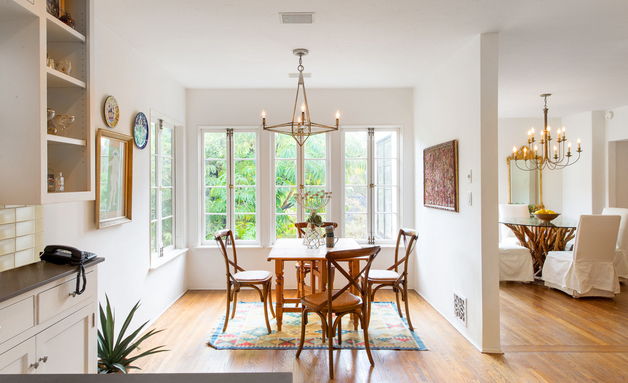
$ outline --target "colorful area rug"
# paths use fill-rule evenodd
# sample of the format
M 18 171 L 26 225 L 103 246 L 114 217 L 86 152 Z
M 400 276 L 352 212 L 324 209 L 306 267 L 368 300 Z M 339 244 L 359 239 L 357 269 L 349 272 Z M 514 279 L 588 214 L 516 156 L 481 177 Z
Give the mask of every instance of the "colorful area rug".
M 226 331 L 222 332 L 225 318 L 224 314 L 215 322 L 208 345 L 219 350 L 244 350 L 267 349 L 297 350 L 300 341 L 301 313 L 290 312 L 283 315 L 282 331 L 278 333 L 275 319 L 271 320 L 272 333 L 268 334 L 264 318 L 262 302 L 238 302 L 235 317 L 229 321 Z M 417 334 L 409 330 L 406 319 L 399 317 L 395 302 L 373 302 L 371 320 L 369 327 L 369 338 L 370 348 L 374 350 L 412 350 L 421 351 L 427 349 Z M 326 349 L 328 345 L 322 342 L 321 336 L 322 332 L 320 318 L 315 314 L 309 314 L 304 349 Z M 363 333 L 361 329 L 354 331 L 348 317 L 343 317 L 342 330 L 342 343 L 339 348 L 344 349 L 364 349 Z M 338 347 L 336 338 L 334 347 Z

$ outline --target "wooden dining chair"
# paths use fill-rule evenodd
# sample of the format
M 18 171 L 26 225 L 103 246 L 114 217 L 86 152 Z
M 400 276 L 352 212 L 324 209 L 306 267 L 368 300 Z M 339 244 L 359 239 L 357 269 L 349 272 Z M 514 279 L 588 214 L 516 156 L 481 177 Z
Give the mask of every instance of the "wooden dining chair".
M 225 321 L 222 332 L 225 332 L 230 318 L 230 311 L 231 301 L 233 304 L 231 315 L 232 320 L 236 311 L 237 299 L 237 295 L 241 288 L 248 287 L 255 289 L 259 294 L 264 306 L 264 311 L 266 324 L 269 334 L 272 333 L 269 321 L 268 314 L 267 305 L 270 306 L 271 313 L 275 318 L 275 313 L 272 306 L 272 301 L 271 286 L 272 276 L 270 272 L 263 270 L 256 270 L 246 271 L 242 267 L 238 266 L 236 249 L 233 234 L 231 230 L 228 229 L 215 232 L 215 239 L 225 261 L 227 282 L 227 303 Z M 231 247 L 232 259 L 229 256 L 229 249 Z
M 527 247 L 522 246 L 512 230 L 503 224 L 500 224 L 501 240 L 499 244 L 499 281 L 534 282 L 534 259 L 530 251 Z M 530 216 L 528 205 L 522 204 L 499 204 L 499 218 L 501 220 L 507 217 L 512 218 L 529 218 Z
M 374 299 L 376 291 L 385 286 L 391 287 L 395 293 L 399 317 L 404 318 L 401 310 L 399 297 L 400 293 L 405 304 L 405 308 L 409 329 L 413 332 L 413 326 L 410 319 L 408 297 L 407 283 L 408 267 L 408 260 L 416 244 L 418 237 L 414 229 L 401 229 L 399 232 L 395 251 L 394 264 L 385 270 L 372 269 L 368 274 L 367 281 L 368 297 L 369 295 L 368 319 L 370 320 L 371 303 Z M 400 246 L 403 241 L 404 246 L 403 257 L 400 253 Z M 399 270 L 401 266 L 404 270 Z
M 329 367 L 330 379 L 333 379 L 333 343 L 334 333 L 338 338 L 338 346 L 342 343 L 341 332 L 341 318 L 349 313 L 358 316 L 363 331 L 365 348 L 370 362 L 374 367 L 374 361 L 371 354 L 368 335 L 368 323 L 366 316 L 368 309 L 368 295 L 365 275 L 368 275 L 372 262 L 380 251 L 379 245 L 371 247 L 350 250 L 328 251 L 326 255 L 326 264 L 327 272 L 331 273 L 332 266 L 345 277 L 347 282 L 343 287 L 334 290 L 331 278 L 327 279 L 326 291 L 305 296 L 301 298 L 302 311 L 301 336 L 296 356 L 298 358 L 303 348 L 305 337 L 305 331 L 308 319 L 308 312 L 316 313 L 321 319 L 323 329 L 322 333 L 323 343 L 327 337 L 329 354 Z M 339 263 L 356 259 L 366 260 L 365 266 L 360 270 L 352 274 L 348 271 L 349 267 L 346 263 L 344 267 Z M 348 290 L 353 287 L 357 292 L 356 296 Z
M 306 278 L 308 273 L 310 273 L 310 293 L 315 293 L 315 277 L 320 277 L 320 271 L 315 263 L 314 266 L 314 272 L 312 272 L 312 262 L 308 261 L 300 261 L 295 264 L 297 279 L 297 293 L 299 298 L 306 294 Z M 299 239 L 304 237 L 307 226 L 307 222 L 298 222 L 294 224 L 297 230 Z M 323 222 L 321 226 L 323 227 L 332 226 L 335 230 L 339 225 L 335 222 Z M 333 269 L 331 276 L 333 280 Z

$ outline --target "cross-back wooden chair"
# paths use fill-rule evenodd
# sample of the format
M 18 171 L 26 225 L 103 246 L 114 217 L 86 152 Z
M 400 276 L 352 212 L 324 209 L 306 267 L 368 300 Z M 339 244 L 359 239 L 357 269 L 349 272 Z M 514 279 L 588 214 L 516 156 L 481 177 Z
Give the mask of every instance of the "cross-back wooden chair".
M 225 332 L 230 318 L 230 310 L 231 302 L 233 302 L 233 306 L 231 314 L 231 320 L 234 316 L 236 311 L 237 299 L 237 295 L 241 288 L 248 287 L 255 289 L 259 294 L 264 306 L 264 310 L 266 325 L 269 333 L 272 332 L 269 321 L 267 306 L 268 305 L 274 318 L 275 314 L 272 305 L 272 301 L 271 286 L 272 276 L 270 272 L 263 270 L 256 270 L 246 271 L 242 267 L 238 266 L 236 248 L 234 244 L 234 237 L 231 230 L 227 229 L 215 232 L 215 239 L 225 261 L 227 282 L 227 303 L 225 321 L 224 326 L 222 331 Z M 231 248 L 232 260 L 229 256 L 228 248 Z
M 347 282 L 343 287 L 334 290 L 331 278 L 327 278 L 327 284 L 326 291 L 305 296 L 301 298 L 302 311 L 301 338 L 296 355 L 298 359 L 304 345 L 305 331 L 309 312 L 316 313 L 321 319 L 323 329 L 322 333 L 323 343 L 327 336 L 329 353 L 329 368 L 330 378 L 333 379 L 333 343 L 334 333 L 338 338 L 338 346 L 342 343 L 341 332 L 341 318 L 348 314 L 355 314 L 359 319 L 363 330 L 365 347 L 370 362 L 374 367 L 374 361 L 371 354 L 368 335 L 368 321 L 366 317 L 368 310 L 368 295 L 366 279 L 373 261 L 380 250 L 379 246 L 351 250 L 328 251 L 326 255 L 326 269 L 329 274 L 333 267 L 345 277 Z M 346 262 L 355 259 L 361 259 L 366 261 L 365 267 L 352 275 Z M 349 292 L 350 288 L 354 288 L 358 295 Z M 340 262 L 345 263 L 344 267 Z
M 369 297 L 370 297 L 368 317 L 370 320 L 370 304 L 374 299 L 375 294 L 377 290 L 385 286 L 390 286 L 395 293 L 398 310 L 400 317 L 404 317 L 401 311 L 399 296 L 400 292 L 405 305 L 405 309 L 409 328 L 413 332 L 413 326 L 411 322 L 409 311 L 407 283 L 408 267 L 408 260 L 410 255 L 414 249 L 418 236 L 414 229 L 402 229 L 399 231 L 395 253 L 394 264 L 385 270 L 380 270 L 374 269 L 369 272 L 367 280 Z M 405 251 L 401 257 L 400 250 L 400 244 L 403 242 Z M 402 272 L 398 269 L 403 266 Z M 373 289 L 374 284 L 377 286 Z
M 315 263 L 312 269 L 312 262 L 308 261 L 298 261 L 295 265 L 297 276 L 297 291 L 298 297 L 304 296 L 306 292 L 306 278 L 308 273 L 310 273 L 310 293 L 315 293 L 315 277 L 320 277 L 320 271 L 317 264 Z M 294 224 L 297 230 L 299 239 L 304 237 L 307 226 L 307 222 L 298 222 Z M 323 222 L 321 226 L 323 227 L 332 226 L 335 230 L 339 225 L 335 222 Z M 333 279 L 333 271 L 331 276 Z

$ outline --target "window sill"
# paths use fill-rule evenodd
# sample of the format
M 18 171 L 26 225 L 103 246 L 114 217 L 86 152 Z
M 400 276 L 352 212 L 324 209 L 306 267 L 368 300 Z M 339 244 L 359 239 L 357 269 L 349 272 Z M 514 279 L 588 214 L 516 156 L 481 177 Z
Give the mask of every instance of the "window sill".
M 175 249 L 168 252 L 163 255 L 163 257 L 155 257 L 154 259 L 151 254 L 151 261 L 150 270 L 154 270 L 183 254 L 187 253 L 188 249 L 184 248 L 185 249 Z
M 265 248 L 270 246 L 252 245 L 245 245 L 237 244 L 236 242 L 236 249 L 246 248 L 253 249 L 260 249 Z M 196 249 L 216 249 L 219 247 L 216 245 L 211 245 L 207 244 L 209 245 L 201 245 L 194 248 Z

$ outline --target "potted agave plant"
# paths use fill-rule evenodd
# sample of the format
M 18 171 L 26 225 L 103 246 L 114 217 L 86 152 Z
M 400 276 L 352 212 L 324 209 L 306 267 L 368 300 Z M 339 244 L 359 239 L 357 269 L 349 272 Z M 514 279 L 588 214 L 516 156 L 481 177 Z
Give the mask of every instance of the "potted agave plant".
M 143 324 L 131 334 L 125 338 L 124 336 L 130 324 L 137 309 L 139 308 L 140 302 L 138 301 L 127 316 L 116 340 L 115 339 L 115 315 L 112 311 L 110 303 L 106 295 L 106 306 L 105 310 L 100 304 L 100 316 L 101 328 L 98 332 L 98 372 L 102 374 L 113 373 L 127 373 L 131 369 L 140 369 L 131 364 L 139 359 L 155 353 L 164 352 L 163 345 L 153 348 L 130 357 L 129 356 L 133 351 L 140 350 L 139 346 L 145 340 L 162 331 L 153 329 L 148 332 L 136 340 L 137 337 L 148 321 Z

